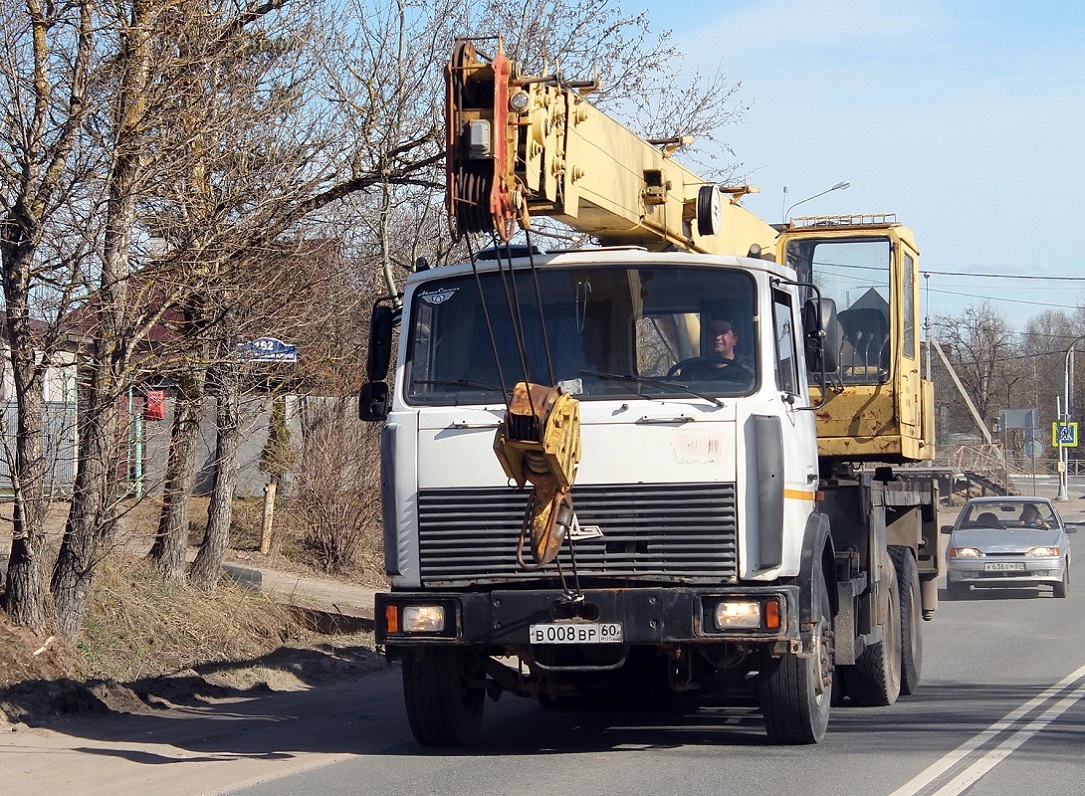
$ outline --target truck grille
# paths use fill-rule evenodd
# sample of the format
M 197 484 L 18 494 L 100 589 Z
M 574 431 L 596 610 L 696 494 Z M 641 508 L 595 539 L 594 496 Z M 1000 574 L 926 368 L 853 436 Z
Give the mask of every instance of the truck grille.
M 581 527 L 598 526 L 604 536 L 577 542 L 575 547 L 577 571 L 583 579 L 595 576 L 717 582 L 737 578 L 736 507 L 734 483 L 617 486 L 576 486 L 573 490 L 574 507 Z M 539 572 L 524 571 L 516 564 L 516 547 L 529 491 L 506 488 L 421 490 L 418 496 L 421 580 L 428 585 L 529 580 L 555 577 L 557 570 L 552 565 Z M 559 556 L 564 572 L 570 572 L 569 543 L 565 543 Z

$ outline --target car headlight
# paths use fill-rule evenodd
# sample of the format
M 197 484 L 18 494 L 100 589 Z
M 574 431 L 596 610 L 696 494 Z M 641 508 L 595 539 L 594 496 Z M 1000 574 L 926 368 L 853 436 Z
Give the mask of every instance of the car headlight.
M 960 547 L 962 548 L 952 547 L 948 550 L 947 555 L 952 558 L 975 558 L 982 557 L 985 555 L 980 550 L 970 547 Z
M 1061 548 L 1054 546 L 1040 546 L 1029 549 L 1026 555 L 1033 557 L 1061 557 Z

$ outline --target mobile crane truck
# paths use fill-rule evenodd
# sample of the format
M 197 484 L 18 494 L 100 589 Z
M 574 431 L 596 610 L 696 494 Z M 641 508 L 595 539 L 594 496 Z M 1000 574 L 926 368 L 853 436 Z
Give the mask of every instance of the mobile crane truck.
M 922 664 L 921 619 L 931 619 L 937 604 L 937 482 L 901 470 L 933 457 L 933 389 L 919 371 L 918 253 L 911 232 L 889 215 L 802 218 L 774 228 L 738 204 L 748 189 L 709 184 L 673 161 L 675 143 L 641 139 L 587 103 L 580 87 L 552 77 L 524 77 L 500 51 L 490 59 L 460 40 L 446 73 L 448 207 L 455 235 L 490 232 L 497 247 L 471 252 L 470 262 L 412 273 L 401 295 L 375 304 L 360 414 L 383 422 L 381 452 L 384 547 L 391 590 L 376 597 L 376 636 L 390 660 L 400 660 L 409 727 L 423 745 L 467 744 L 480 730 L 484 701 L 508 692 L 552 705 L 603 696 L 635 701 L 658 692 L 709 696 L 737 687 L 756 691 L 770 740 L 783 744 L 815 743 L 825 735 L 831 704 L 887 705 L 918 687 Z M 535 216 L 552 217 L 596 238 L 602 247 L 547 254 L 508 241 Z M 387 383 L 394 324 L 401 324 L 393 385 Z

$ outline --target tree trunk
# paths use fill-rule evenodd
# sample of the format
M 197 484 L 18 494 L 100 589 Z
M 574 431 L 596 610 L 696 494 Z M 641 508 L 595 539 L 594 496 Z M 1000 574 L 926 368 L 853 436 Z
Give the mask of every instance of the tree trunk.
M 153 52 L 154 18 L 158 5 L 148 0 L 135 0 L 129 25 L 124 28 L 119 58 L 120 76 L 113 113 L 115 153 L 108 177 L 100 284 L 95 298 L 96 322 L 93 357 L 88 366 L 91 376 L 85 401 L 88 408 L 80 428 L 80 457 L 74 492 L 61 549 L 53 571 L 52 588 L 60 633 L 74 640 L 82 624 L 90 585 L 102 545 L 112 540 L 117 523 L 118 465 L 122 407 L 121 402 L 129 375 L 130 332 L 127 328 L 129 255 L 136 217 L 136 205 L 143 160 L 147 155 L 144 138 L 145 115 L 148 110 L 148 82 Z
M 47 463 L 44 458 L 43 379 L 52 357 L 51 345 L 39 351 L 30 316 L 31 294 L 42 278 L 35 271 L 35 256 L 41 244 L 48 216 L 54 210 L 67 164 L 82 129 L 82 121 L 91 104 L 84 102 L 93 47 L 93 10 L 90 4 L 79 4 L 78 15 L 66 19 L 75 25 L 77 45 L 62 58 L 51 52 L 51 27 L 65 15 L 50 4 L 27 0 L 25 10 L 32 43 L 32 81 L 17 78 L 20 48 L 27 42 L 7 27 L 9 58 L 3 70 L 6 85 L 25 85 L 24 107 L 11 98 L 4 132 L 5 170 L 17 180 L 5 182 L 4 217 L 0 218 L 0 260 L 2 264 L 6 322 L 5 336 L 10 351 L 16 394 L 18 424 L 12 475 L 15 506 L 10 557 L 6 587 L 6 608 L 11 621 L 40 631 L 47 619 L 44 521 L 46 513 L 44 491 Z M 60 93 L 51 82 L 50 68 L 63 62 L 69 66 L 70 84 L 66 118 L 53 98 Z
M 17 428 L 15 465 L 12 474 L 14 493 L 14 511 L 11 548 L 6 584 L 5 606 L 11 622 L 37 630 L 44 629 L 47 617 L 44 556 L 47 552 L 44 525 L 46 506 L 44 495 L 46 464 L 43 447 L 44 429 L 42 383 L 35 368 L 32 340 L 22 340 L 12 349 L 17 401 Z M 18 339 L 22 336 L 13 334 L 12 339 Z
M 117 523 L 116 511 L 119 483 L 117 463 L 125 461 L 120 454 L 121 404 L 116 392 L 116 376 L 108 366 L 99 365 L 95 370 L 89 388 L 88 409 L 80 422 L 79 466 L 61 548 L 53 570 L 51 586 L 57 614 L 57 629 L 65 638 L 74 639 L 82 625 L 91 581 L 103 547 L 113 539 Z
M 200 414 L 203 404 L 206 367 L 197 365 L 182 375 L 178 398 L 176 402 L 162 506 L 156 538 L 148 556 L 166 581 L 181 582 L 185 579 L 185 556 L 189 523 L 188 511 L 193 489 Z
M 229 540 L 232 517 L 232 501 L 235 489 L 237 472 L 236 455 L 240 440 L 240 389 L 238 365 L 228 359 L 225 354 L 223 361 L 214 368 L 218 373 L 217 437 L 214 481 L 208 511 L 208 519 L 205 535 L 189 573 L 191 580 L 206 590 L 212 590 L 218 585 Z

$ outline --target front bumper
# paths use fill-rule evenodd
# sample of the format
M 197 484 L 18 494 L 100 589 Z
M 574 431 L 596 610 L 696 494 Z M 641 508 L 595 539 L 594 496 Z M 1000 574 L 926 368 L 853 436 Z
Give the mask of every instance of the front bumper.
M 983 558 L 961 558 L 949 559 L 947 563 L 947 577 L 950 582 L 997 585 L 1030 585 L 1062 582 L 1065 572 L 1065 561 L 1061 558 L 1042 558 L 1022 556 L 1018 557 L 1000 557 L 996 562 Z M 1009 571 L 989 569 L 988 564 L 1015 565 L 1023 568 Z
M 638 645 L 663 645 L 696 642 L 787 642 L 800 644 L 799 587 L 774 585 L 770 587 L 702 588 L 687 587 L 661 588 L 594 589 L 583 591 L 583 600 L 572 604 L 559 590 L 497 590 L 490 592 L 397 592 L 376 594 L 376 642 L 391 648 L 421 644 L 446 644 L 509 648 L 528 647 L 530 625 L 563 622 L 621 623 L 624 643 Z M 717 604 L 723 601 L 756 601 L 763 605 L 775 600 L 779 618 L 778 626 L 719 630 L 714 619 Z M 438 630 L 414 633 L 390 627 L 406 607 L 442 606 L 446 623 Z

